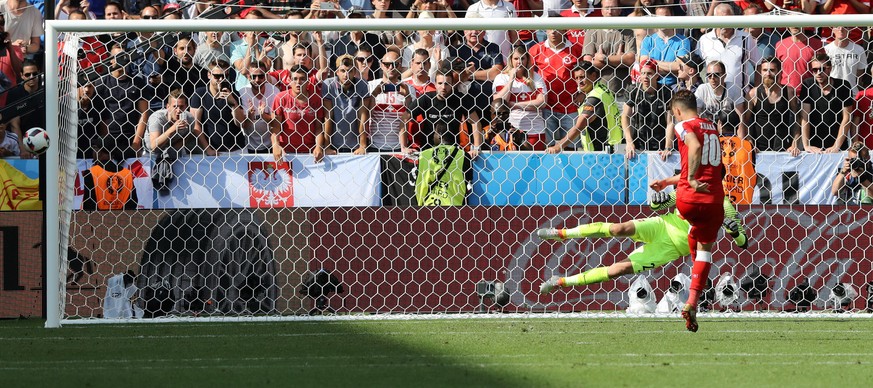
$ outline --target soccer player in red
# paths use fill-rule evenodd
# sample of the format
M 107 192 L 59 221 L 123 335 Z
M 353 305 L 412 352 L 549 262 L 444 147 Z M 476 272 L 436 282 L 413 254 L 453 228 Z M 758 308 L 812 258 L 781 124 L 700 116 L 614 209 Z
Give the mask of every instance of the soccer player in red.
M 721 144 L 716 126 L 711 121 L 698 117 L 696 96 L 689 91 L 679 91 L 673 95 L 671 102 L 671 111 L 678 122 L 674 128 L 678 140 L 681 159 L 681 174 L 654 182 L 649 186 L 656 191 L 660 191 L 667 186 L 676 184 L 677 188 L 677 209 L 682 217 L 692 225 L 688 237 L 689 247 L 694 262 L 689 297 L 682 312 L 688 330 L 694 332 L 698 330 L 696 314 L 699 297 L 705 287 L 712 261 L 711 248 L 717 237 L 719 227 L 724 217 L 723 201 L 724 193 L 722 182 L 723 172 Z

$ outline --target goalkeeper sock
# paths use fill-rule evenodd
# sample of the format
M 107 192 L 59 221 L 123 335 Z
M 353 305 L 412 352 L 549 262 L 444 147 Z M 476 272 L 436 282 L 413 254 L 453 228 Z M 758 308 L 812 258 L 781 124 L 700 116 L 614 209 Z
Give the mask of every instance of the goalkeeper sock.
M 609 231 L 612 223 L 600 222 L 594 222 L 596 223 L 583 224 L 571 229 L 566 229 L 564 232 L 566 238 L 598 238 L 613 237 Z
M 698 304 L 700 296 L 706 286 L 706 282 L 712 263 L 712 253 L 707 251 L 697 251 L 696 257 L 693 265 L 691 282 L 689 296 L 687 303 L 696 307 Z
M 564 287 L 575 286 L 586 285 L 604 282 L 609 280 L 608 271 L 607 267 L 598 267 L 573 276 L 562 278 Z

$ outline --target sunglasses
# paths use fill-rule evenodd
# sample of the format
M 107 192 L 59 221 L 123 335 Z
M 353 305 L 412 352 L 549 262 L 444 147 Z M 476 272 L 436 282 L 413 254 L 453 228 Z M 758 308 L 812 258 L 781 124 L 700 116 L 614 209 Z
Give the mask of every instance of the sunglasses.
M 814 67 L 810 68 L 810 71 L 814 74 L 821 72 L 829 71 L 830 69 L 831 68 L 826 66 L 824 67 Z
M 155 15 L 141 15 L 141 19 L 149 20 L 150 19 L 157 19 L 157 16 Z
M 263 74 L 251 74 L 249 75 L 253 78 L 263 78 L 267 75 Z
M 356 57 L 355 60 L 362 63 L 366 61 L 370 61 L 370 58 L 362 57 Z
M 392 67 L 396 68 L 400 67 L 401 63 L 399 61 L 391 62 L 382 61 L 381 64 L 387 67 Z
M 723 73 L 708 73 L 707 76 L 709 78 L 715 78 L 720 77 L 724 75 Z
M 29 78 L 37 76 L 41 73 L 38 72 L 33 72 L 29 73 L 23 73 L 22 75 L 27 78 Z
M 212 77 L 217 79 L 221 79 L 225 78 L 225 74 L 223 73 L 211 73 Z

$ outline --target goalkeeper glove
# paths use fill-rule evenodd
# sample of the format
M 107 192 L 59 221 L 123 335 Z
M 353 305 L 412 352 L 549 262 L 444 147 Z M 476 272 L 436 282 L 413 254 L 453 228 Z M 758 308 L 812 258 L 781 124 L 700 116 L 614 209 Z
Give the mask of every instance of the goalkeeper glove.
M 731 236 L 736 244 L 741 248 L 747 248 L 748 244 L 747 238 L 738 220 L 731 218 L 726 218 L 723 222 L 723 227 L 727 233 Z
M 656 192 L 653 196 L 649 207 L 653 210 L 658 210 L 674 206 L 676 202 L 675 192 L 668 193 L 664 191 Z

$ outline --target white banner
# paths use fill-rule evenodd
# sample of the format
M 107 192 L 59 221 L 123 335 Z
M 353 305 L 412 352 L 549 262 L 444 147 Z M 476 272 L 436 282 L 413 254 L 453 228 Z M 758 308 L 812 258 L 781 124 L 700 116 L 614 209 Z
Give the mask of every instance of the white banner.
M 312 155 L 286 155 L 286 165 L 273 163 L 272 155 L 249 155 L 214 157 L 196 156 L 175 160 L 173 167 L 176 178 L 168 194 L 158 193 L 156 204 L 158 208 L 221 208 L 266 207 L 367 206 L 380 206 L 380 173 L 379 155 L 339 155 L 325 157 L 321 163 L 315 163 Z
M 835 204 L 837 199 L 830 191 L 833 178 L 846 157 L 846 153 L 828 154 L 814 154 L 804 153 L 794 158 L 790 154 L 778 152 L 762 152 L 757 154 L 755 167 L 758 175 L 758 182 L 754 193 L 753 204 L 807 204 L 816 205 Z M 678 153 L 674 153 L 665 162 L 654 154 L 649 155 L 647 169 L 649 183 L 657 179 L 662 179 L 676 174 L 680 169 L 680 159 Z M 649 199 L 654 192 L 649 188 Z

